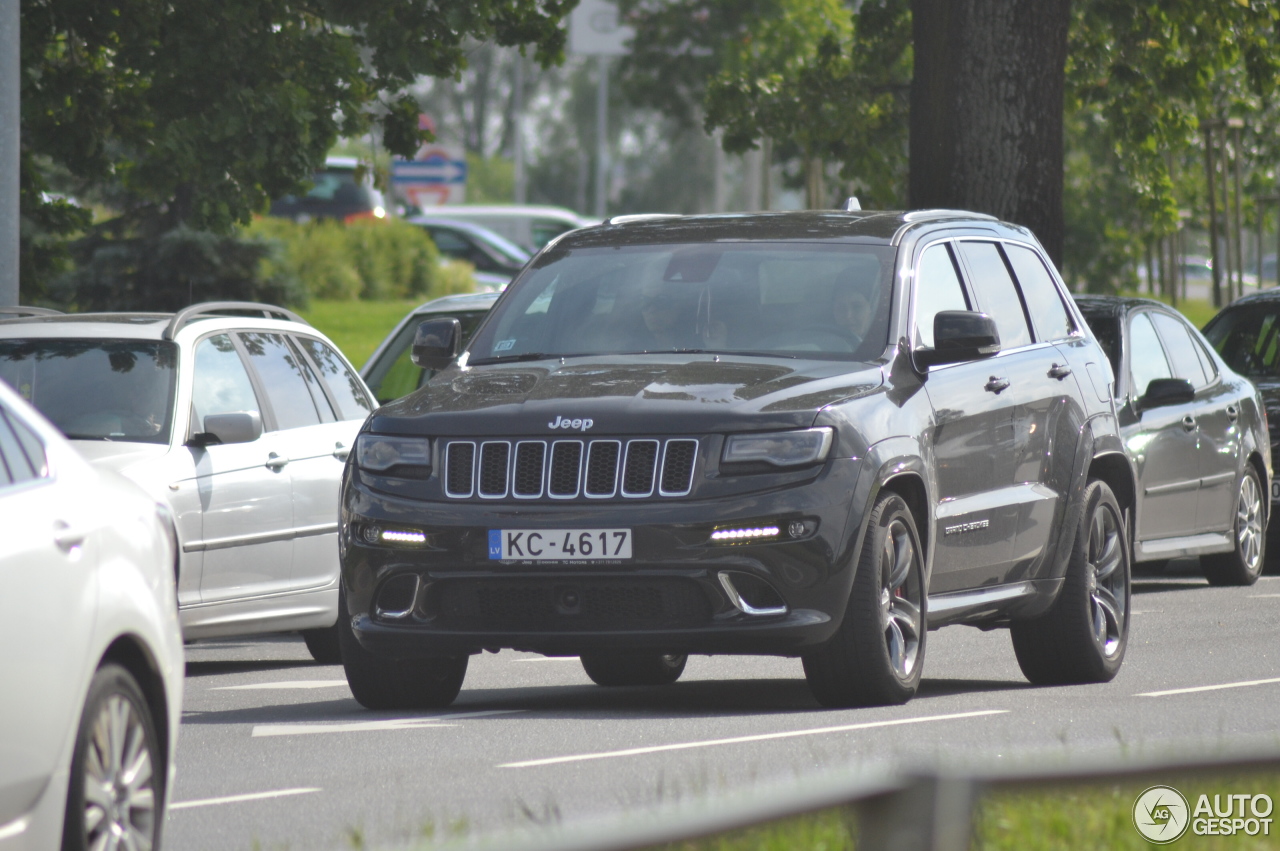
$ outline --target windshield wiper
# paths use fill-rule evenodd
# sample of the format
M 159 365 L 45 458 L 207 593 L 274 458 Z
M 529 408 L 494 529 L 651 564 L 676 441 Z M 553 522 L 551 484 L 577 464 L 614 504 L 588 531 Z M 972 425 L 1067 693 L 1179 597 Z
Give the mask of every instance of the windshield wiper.
M 532 352 L 518 354 L 475 359 L 469 361 L 469 365 L 484 365 L 505 362 L 521 362 L 526 361 L 559 359 L 589 356 L 589 353 L 553 353 Z

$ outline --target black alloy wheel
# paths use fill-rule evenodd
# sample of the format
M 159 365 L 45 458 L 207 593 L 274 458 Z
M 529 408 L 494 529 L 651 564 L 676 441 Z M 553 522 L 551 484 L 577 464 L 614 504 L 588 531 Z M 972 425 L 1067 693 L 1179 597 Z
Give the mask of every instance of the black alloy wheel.
M 443 656 L 431 658 L 398 659 L 377 656 L 364 649 L 355 637 L 346 605 L 345 590 L 340 590 L 338 629 L 342 663 L 351 692 L 360 705 L 372 710 L 441 708 L 449 706 L 459 694 L 468 666 L 469 656 Z
M 1231 552 L 1202 556 L 1200 561 L 1203 572 L 1210 584 L 1217 586 L 1248 586 L 1254 584 L 1263 571 L 1266 560 L 1265 507 L 1263 501 L 1263 491 L 1258 474 L 1250 464 L 1246 463 L 1237 492 L 1232 528 L 1235 547 Z
M 154 849 L 159 846 L 162 823 L 160 818 L 167 776 L 161 745 L 148 703 L 133 676 L 123 667 L 110 663 L 103 665 L 92 678 L 80 723 L 72 760 L 63 833 L 63 851 L 83 851 L 106 848 Z
M 922 549 L 914 518 L 904 499 L 895 492 L 882 492 L 872 510 L 847 607 L 839 631 L 818 651 L 802 657 L 806 677 L 817 700 L 826 707 L 844 707 L 902 704 L 914 697 L 921 679 L 927 634 Z
M 1029 681 L 1042 685 L 1056 685 L 1109 682 L 1120 669 L 1127 646 L 1130 613 L 1131 565 L 1123 515 L 1115 496 L 1105 482 L 1092 479 L 1084 489 L 1082 517 L 1077 528 L 1062 588 L 1050 609 L 1040 617 L 1014 621 L 1009 627 L 1019 666 Z
M 687 654 L 664 654 L 648 652 L 620 652 L 616 653 L 590 653 L 581 655 L 580 660 L 587 675 L 597 684 L 603 686 L 650 686 L 667 685 L 676 682 L 684 671 L 687 661 Z

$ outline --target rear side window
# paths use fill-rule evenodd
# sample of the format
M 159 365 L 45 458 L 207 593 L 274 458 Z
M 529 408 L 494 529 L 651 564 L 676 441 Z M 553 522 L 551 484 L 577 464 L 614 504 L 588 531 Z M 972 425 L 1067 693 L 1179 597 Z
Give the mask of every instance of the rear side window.
M 1164 313 L 1153 313 L 1152 318 L 1165 345 L 1167 353 L 1172 360 L 1176 377 L 1186 379 L 1196 388 L 1204 387 L 1211 381 L 1203 366 L 1197 347 L 1185 325 L 1177 319 Z
M 1139 313 L 1132 318 L 1130 328 L 1130 366 L 1133 384 L 1132 395 L 1137 397 L 1144 396 L 1151 381 L 1160 378 L 1172 378 L 1173 374 L 1158 336 L 1148 313 Z
M 971 283 L 981 309 L 993 318 L 999 330 L 1001 349 L 1011 349 L 1029 345 L 1032 341 L 1021 299 L 996 244 L 984 242 L 960 242 L 959 247 L 971 276 Z
M 968 310 L 969 306 L 949 248 L 944 243 L 929 247 L 922 255 L 917 273 L 916 316 L 916 336 L 918 346 L 933 347 L 934 318 L 938 312 L 954 310 Z
M 294 338 L 302 347 L 314 362 L 339 409 L 339 418 L 345 420 L 364 419 L 372 408 L 360 379 L 348 368 L 340 355 L 321 341 L 305 337 Z
M 321 409 L 328 411 L 328 402 L 315 397 L 321 395 L 315 376 L 291 346 L 283 334 L 264 332 L 240 332 L 239 336 L 249 354 L 252 363 L 262 381 L 279 429 L 291 429 L 322 423 Z
M 1017 278 L 1036 332 L 1037 339 L 1043 341 L 1059 340 L 1069 336 L 1075 331 L 1074 325 L 1051 276 L 1041 259 L 1033 250 L 1006 242 L 1004 251 Z

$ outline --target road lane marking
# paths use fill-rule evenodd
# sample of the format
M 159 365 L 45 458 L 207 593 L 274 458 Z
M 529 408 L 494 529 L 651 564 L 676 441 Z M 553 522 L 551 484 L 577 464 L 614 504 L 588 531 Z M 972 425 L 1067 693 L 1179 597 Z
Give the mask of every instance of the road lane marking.
M 315 787 L 306 787 L 229 796 L 180 802 L 170 804 L 169 809 L 174 810 L 242 802 L 268 799 L 319 792 L 323 790 Z
M 811 729 L 673 744 L 533 760 L 500 764 L 499 768 L 513 768 L 532 767 L 609 758 L 640 755 L 671 751 L 773 740 L 895 726 L 1005 714 L 1011 710 L 988 710 L 981 711 L 844 725 Z
M 1250 595 L 1251 598 L 1280 598 L 1280 593 L 1275 594 L 1260 594 Z
M 1268 684 L 1280 683 L 1280 678 L 1265 679 L 1239 682 L 1216 685 L 1159 691 L 1137 694 L 1134 696 L 1155 697 L 1194 693 L 1237 688 Z
M 270 737 L 294 735 L 421 729 L 457 726 L 450 723 L 440 723 L 460 719 L 486 717 L 527 711 L 526 710 L 492 710 L 453 714 L 441 716 L 398 718 L 345 723 L 324 723 L 320 724 L 302 723 L 254 725 L 251 737 Z
M 579 657 L 541 657 L 537 658 L 522 658 L 510 660 L 514 662 L 579 662 Z
M 214 687 L 209 690 L 247 690 L 270 689 L 309 689 L 339 687 L 345 687 L 349 685 L 345 678 L 341 680 L 318 680 L 288 681 L 248 684 L 232 686 Z

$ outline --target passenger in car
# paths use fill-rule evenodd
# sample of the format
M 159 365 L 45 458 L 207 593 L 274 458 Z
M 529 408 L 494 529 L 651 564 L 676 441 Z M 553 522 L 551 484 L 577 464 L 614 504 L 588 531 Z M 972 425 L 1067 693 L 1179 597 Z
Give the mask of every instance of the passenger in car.
M 833 295 L 831 315 L 839 332 L 849 340 L 853 349 L 857 348 L 865 336 L 871 324 L 874 308 L 873 299 L 865 287 L 860 284 L 838 286 Z

